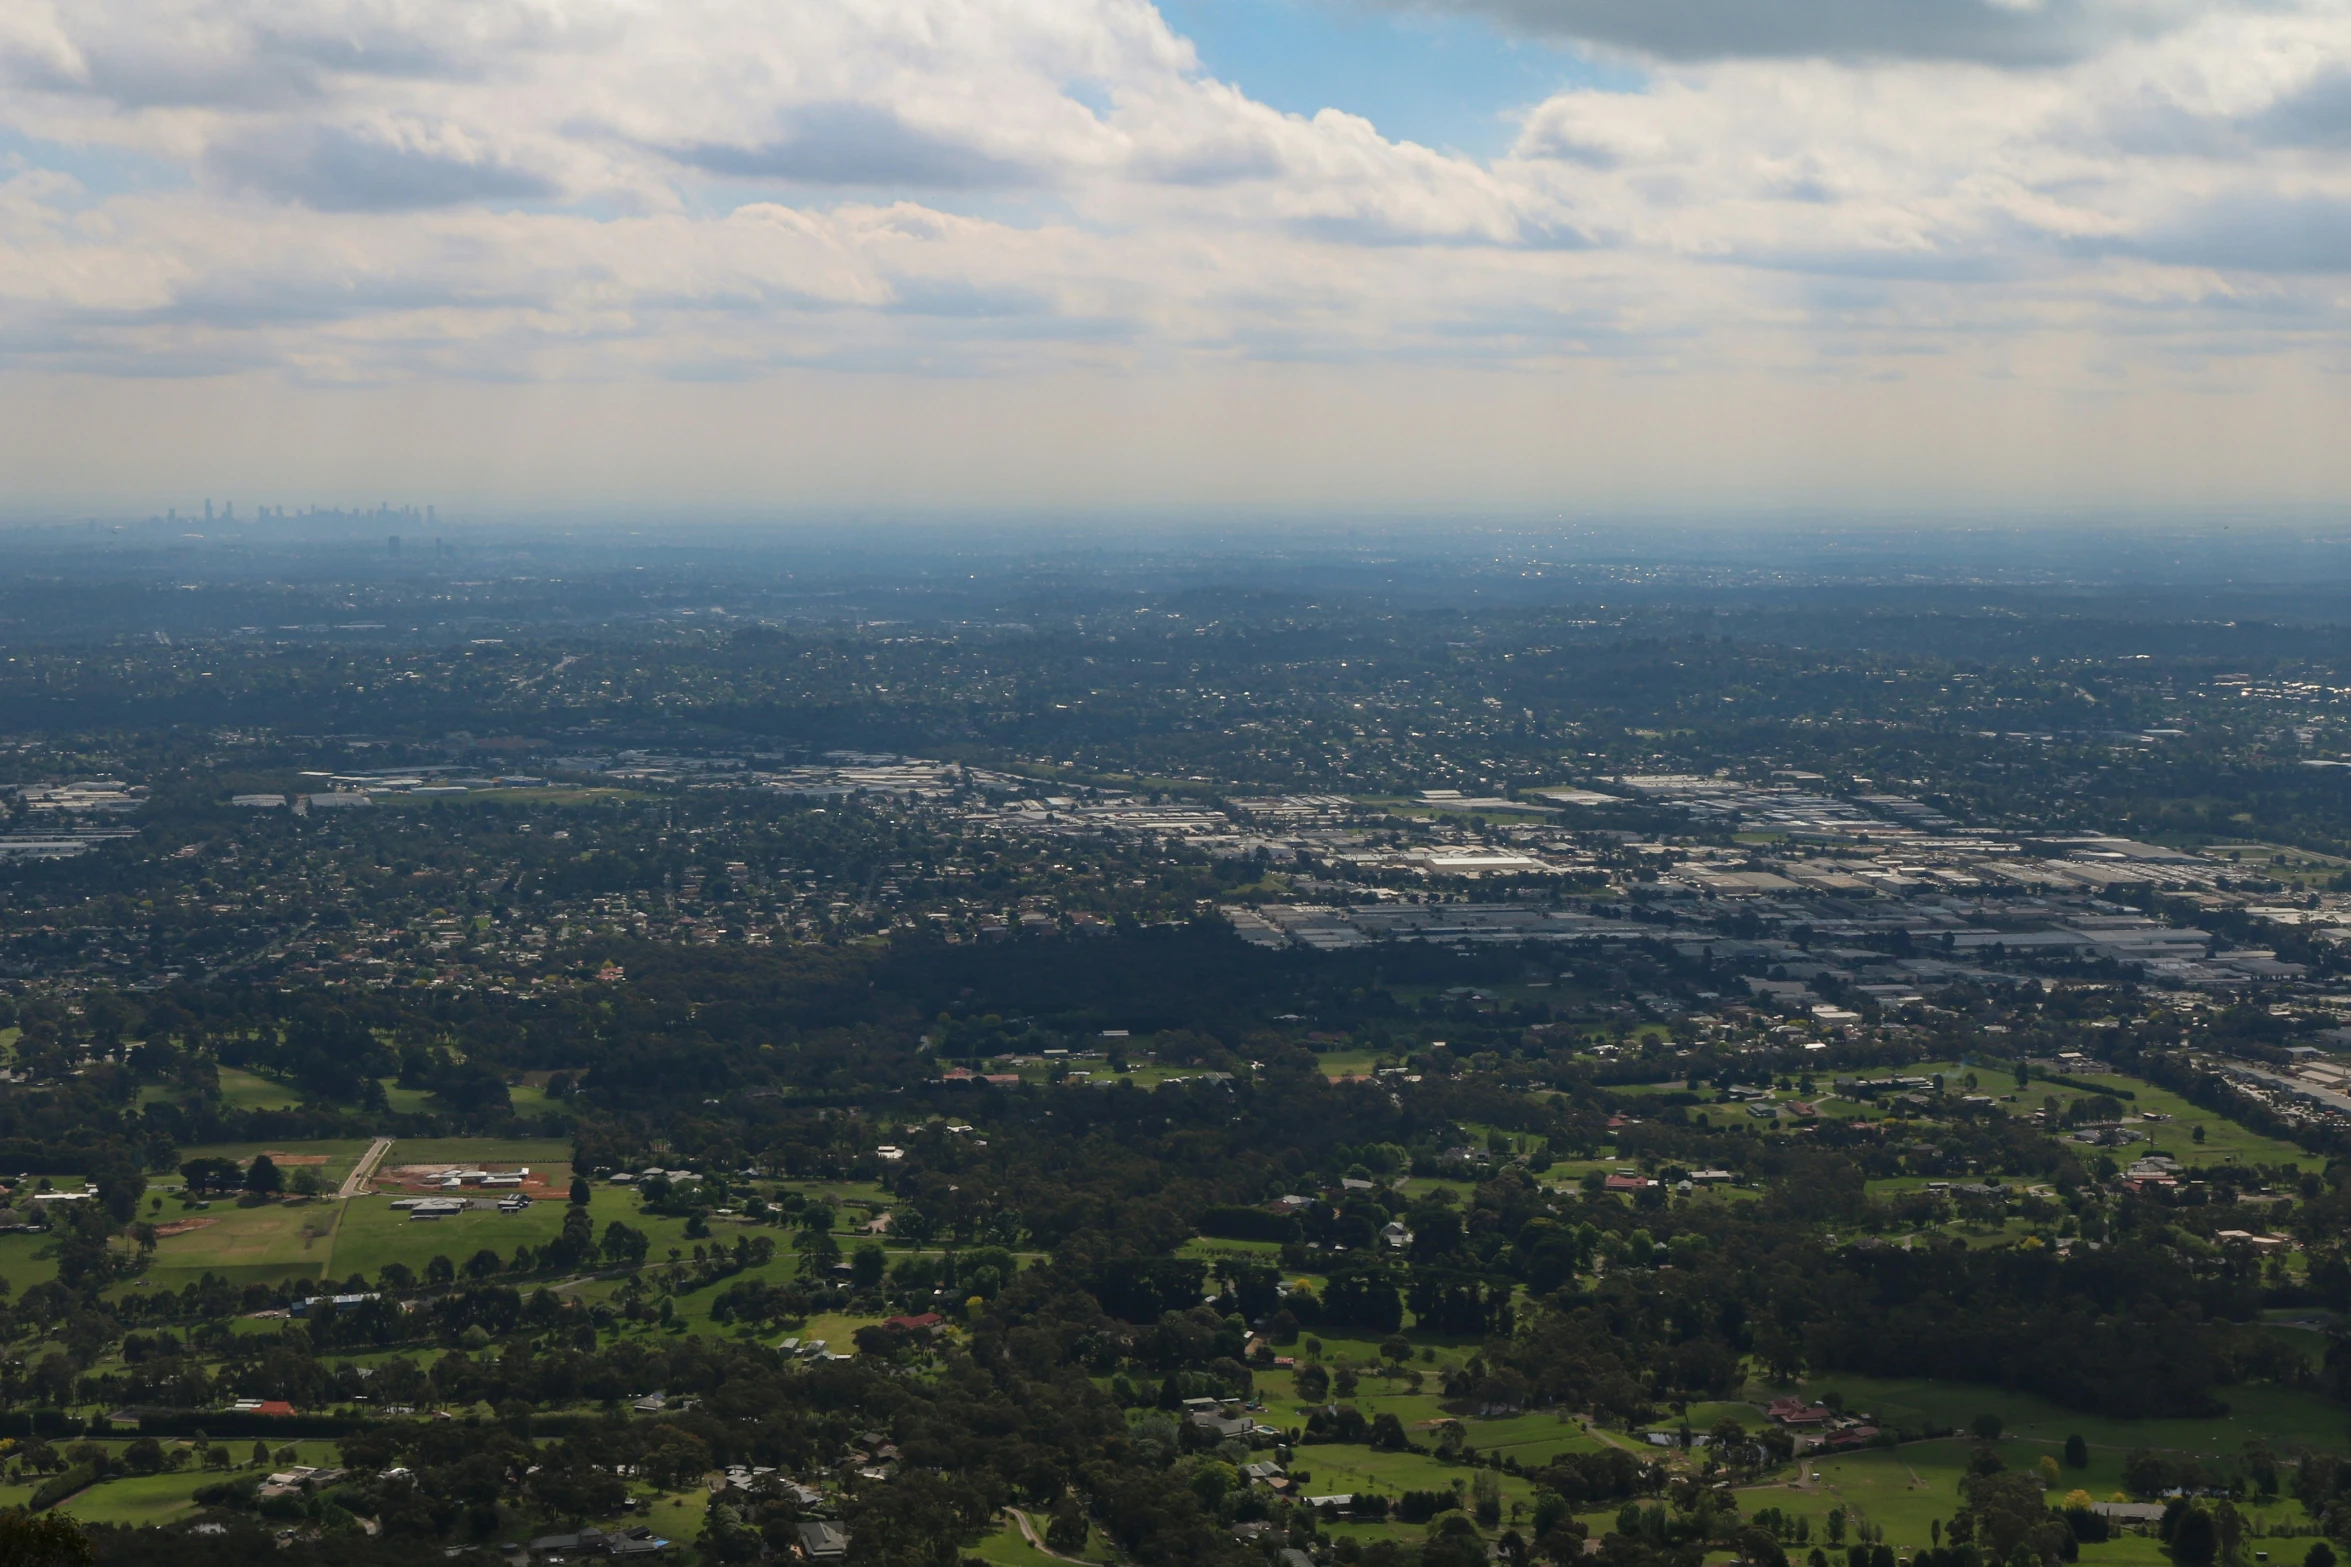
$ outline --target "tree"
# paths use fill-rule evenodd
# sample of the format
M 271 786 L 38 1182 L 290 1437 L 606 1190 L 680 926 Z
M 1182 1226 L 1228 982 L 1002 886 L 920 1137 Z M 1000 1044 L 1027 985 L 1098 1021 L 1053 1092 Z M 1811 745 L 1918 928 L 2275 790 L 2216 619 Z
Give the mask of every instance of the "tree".
M 185 1162 L 179 1167 L 183 1180 L 190 1191 L 220 1190 L 224 1191 L 238 1189 L 243 1183 L 244 1173 L 233 1160 L 213 1158 L 197 1158 Z
M 0 1567 L 86 1567 L 93 1559 L 93 1547 L 77 1521 L 68 1515 L 52 1511 L 38 1514 L 12 1510 L 0 1513 Z
M 2320 1540 L 2313 1543 L 2305 1555 L 2302 1567 L 2336 1567 L 2336 1554 L 2325 1540 Z
M 1045 1534 L 1047 1548 L 1065 1555 L 1074 1555 L 1084 1547 L 1090 1531 L 1088 1521 L 1072 1494 L 1065 1492 L 1054 1507 Z
M 851 1255 L 852 1285 L 859 1290 L 873 1289 L 881 1283 L 886 1267 L 886 1256 L 880 1246 L 869 1243 L 857 1247 Z
M 2086 1441 L 2079 1433 L 2067 1436 L 2064 1446 L 2064 1463 L 2068 1468 L 2081 1469 L 2088 1467 L 2089 1459 Z
M 2219 1533 L 2212 1515 L 2200 1507 L 2190 1507 L 2178 1518 L 2169 1543 L 2169 1554 L 2176 1567 L 2212 1567 L 2219 1555 Z
M 591 1199 L 591 1188 L 586 1176 L 574 1173 L 569 1188 L 569 1202 L 573 1205 L 581 1207 L 589 1206 Z
M 608 1263 L 618 1266 L 640 1266 L 649 1250 L 650 1240 L 646 1233 L 616 1220 L 608 1224 L 602 1239 L 602 1253 Z
M 244 1186 L 249 1193 L 265 1196 L 277 1194 L 283 1187 L 283 1176 L 275 1162 L 266 1153 L 255 1156 L 246 1172 Z
M 1971 1428 L 1977 1440 L 1988 1443 L 1998 1441 L 2004 1428 L 2004 1422 L 1998 1414 L 1982 1413 L 1973 1418 Z

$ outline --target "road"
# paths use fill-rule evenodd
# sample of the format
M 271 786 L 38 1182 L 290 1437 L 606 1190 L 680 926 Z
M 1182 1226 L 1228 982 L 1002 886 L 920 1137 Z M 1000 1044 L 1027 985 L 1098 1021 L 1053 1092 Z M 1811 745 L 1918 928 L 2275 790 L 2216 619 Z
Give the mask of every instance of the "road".
M 1006 1507 L 1006 1511 L 1015 1523 L 1027 1543 L 1041 1554 L 1058 1561 L 1083 1562 L 1082 1558 L 1063 1556 L 1050 1550 L 1044 1543 L 1025 1512 L 1018 1508 Z
M 390 1138 L 376 1138 L 354 1167 L 337 1192 L 337 1200 L 349 1200 L 361 1194 L 395 1141 Z

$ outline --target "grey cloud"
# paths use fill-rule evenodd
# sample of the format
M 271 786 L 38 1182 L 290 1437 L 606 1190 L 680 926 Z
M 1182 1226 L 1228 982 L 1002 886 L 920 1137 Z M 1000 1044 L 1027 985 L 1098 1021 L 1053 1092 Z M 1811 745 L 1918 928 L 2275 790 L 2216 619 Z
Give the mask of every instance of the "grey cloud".
M 895 310 L 905 314 L 972 319 L 1024 317 L 1048 314 L 1052 308 L 1048 299 L 1031 289 L 1002 285 L 984 285 L 960 278 L 929 278 L 902 276 L 892 280 Z
M 83 47 L 83 73 L 67 74 L 45 56 L 0 51 L 0 79 L 25 90 L 100 100 L 128 110 L 187 106 L 264 109 L 317 98 L 322 91 L 315 63 L 294 58 L 160 40 L 100 38 Z
M 2316 147 L 2339 147 L 2351 144 L 2351 70 L 2338 65 L 2320 75 L 2301 90 L 2245 121 L 2245 130 L 2258 141 L 2268 145 Z
M 287 7 L 285 17 L 257 26 L 219 18 L 182 18 L 177 27 L 133 11 L 125 19 L 93 5 L 73 14 L 70 31 L 81 63 L 78 71 L 67 71 L 48 53 L 0 46 L 0 83 L 106 102 L 124 109 L 195 106 L 261 110 L 324 99 L 347 77 L 459 81 L 479 80 L 486 59 L 547 46 L 555 35 L 530 16 L 500 16 L 494 49 L 480 38 L 464 39 L 399 18 L 377 17 L 352 26 L 349 18 L 322 17 L 314 27 Z
M 422 37 L 395 32 L 371 38 L 346 34 L 310 34 L 288 31 L 265 31 L 256 36 L 257 49 L 263 58 L 284 60 L 349 75 L 410 79 L 472 80 L 480 76 L 479 64 L 461 59 Z M 501 46 L 513 48 L 511 40 Z
M 721 176 L 840 186 L 911 187 L 954 190 L 1034 184 L 1034 171 L 956 140 L 912 126 L 885 108 L 852 101 L 810 106 L 793 112 L 777 137 L 755 145 L 701 143 L 667 149 L 676 160 Z
M 2168 264 L 2260 273 L 2323 274 L 2351 272 L 2351 203 L 2338 199 L 2250 195 L 2229 197 L 2206 205 L 2141 237 L 2082 248 L 2108 253 L 2134 255 Z
M 1499 249 L 1566 251 L 1596 248 L 1593 237 L 1571 223 L 1515 221 L 1506 235 L 1491 234 L 1472 228 L 1438 229 L 1406 221 L 1384 212 L 1368 211 L 1355 213 L 1309 215 L 1293 219 L 1286 225 L 1291 232 L 1313 241 L 1366 248 Z
M 1687 60 L 1744 57 L 1918 58 L 1964 60 L 2005 67 L 2038 67 L 2074 61 L 2120 41 L 2167 31 L 2203 9 L 2191 0 L 2154 0 L 2141 4 L 2103 0 L 2043 0 L 2038 4 L 2002 5 L 1986 0 L 1367 0 L 1388 8 L 1480 17 L 1515 33 L 1617 46 L 1661 58 Z
M 547 198 L 557 188 L 536 173 L 499 162 L 469 160 L 403 147 L 340 128 L 295 127 L 280 131 L 249 133 L 216 146 L 205 156 L 205 174 L 217 183 L 323 211 L 370 212 L 414 210 L 489 202 Z
M 1135 176 L 1155 183 L 1202 188 L 1277 177 L 1284 169 L 1277 150 L 1265 140 L 1234 138 L 1167 154 L 1150 153 L 1139 157 L 1129 166 Z
M 2201 113 L 2177 101 L 2151 97 L 2118 105 L 2079 132 L 2065 136 L 2066 143 L 2092 152 L 2108 145 L 2128 153 L 2153 156 L 2242 159 L 2262 148 L 2339 149 L 2351 145 L 2351 70 L 2338 66 L 2326 70 L 2295 91 L 2254 112 L 2232 116 Z

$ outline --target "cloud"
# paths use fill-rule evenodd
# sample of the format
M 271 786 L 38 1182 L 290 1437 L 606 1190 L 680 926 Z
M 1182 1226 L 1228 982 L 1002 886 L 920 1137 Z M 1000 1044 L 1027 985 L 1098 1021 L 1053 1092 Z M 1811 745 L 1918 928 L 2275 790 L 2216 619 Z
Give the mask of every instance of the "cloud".
M 1530 381 L 1600 361 L 1700 388 L 1748 375 L 1866 379 L 1931 357 L 1993 377 L 2110 390 L 2119 372 L 2173 378 L 2260 303 L 2264 355 L 2351 358 L 2339 277 L 2351 233 L 2351 15 L 2338 7 L 2061 0 L 2012 9 L 1912 0 L 1819 8 L 1521 3 L 1514 21 L 1647 53 L 1636 90 L 1569 87 L 1525 109 L 1510 153 L 1487 162 L 1398 141 L 1344 103 L 1309 116 L 1282 112 L 1215 78 L 1145 0 L 575 0 L 556 10 L 521 0 L 109 0 L 0 8 L 0 118 L 34 166 L 0 188 L 0 335 L 16 364 L 128 375 L 264 366 L 301 383 L 747 381 L 793 367 L 953 378 L 1190 375 L 1237 363 L 1513 368 Z M 193 176 L 176 188 L 78 188 L 40 165 L 45 148 L 103 148 Z
M 2276 146 L 2324 148 L 2351 148 L 2351 66 L 2333 62 L 2311 78 L 2308 82 L 2247 118 L 2244 129 L 2257 141 Z
M 1730 58 L 1949 59 L 2014 68 L 2053 66 L 2080 60 L 2120 43 L 2157 36 L 2191 20 L 2200 9 L 2183 0 L 1391 0 L 1396 8 L 1476 15 L 1523 35 L 1573 40 L 1630 50 L 1667 61 L 1694 61 Z
M 439 207 L 543 199 L 556 195 L 557 187 L 545 177 L 489 157 L 468 157 L 337 127 L 302 127 L 287 131 L 248 131 L 209 148 L 203 162 L 207 175 L 225 186 L 325 212 L 394 212 Z
M 2264 193 L 2224 195 L 2136 233 L 2087 247 L 2138 256 L 2170 265 L 2267 274 L 2351 274 L 2351 191 L 2339 195 L 2316 197 Z
M 753 145 L 699 144 L 671 150 L 677 160 L 722 176 L 825 185 L 964 190 L 1031 184 L 1037 171 L 974 146 L 966 137 L 917 129 L 886 106 L 832 101 L 792 109 L 784 134 Z

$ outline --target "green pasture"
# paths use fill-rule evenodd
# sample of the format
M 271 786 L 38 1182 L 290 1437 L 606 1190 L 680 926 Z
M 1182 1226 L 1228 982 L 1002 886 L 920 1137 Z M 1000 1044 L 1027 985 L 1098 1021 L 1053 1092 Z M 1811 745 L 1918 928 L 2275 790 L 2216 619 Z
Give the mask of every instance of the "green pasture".
M 334 1251 L 337 1231 L 344 1221 L 343 1205 L 327 1200 L 270 1203 L 248 1208 L 224 1198 L 200 1214 L 187 1216 L 206 1221 L 201 1229 L 159 1238 L 151 1266 L 143 1276 L 151 1287 L 177 1289 L 209 1272 L 241 1283 L 321 1278 Z
M 1802 1391 L 1815 1399 L 1830 1390 L 1841 1393 L 1848 1410 L 1873 1414 L 1879 1423 L 1922 1427 L 1930 1424 L 1965 1430 L 1978 1414 L 1993 1413 L 2002 1419 L 2005 1439 L 2032 1447 L 2035 1452 L 2058 1452 L 2068 1434 L 2081 1434 L 2092 1452 L 2092 1475 L 2100 1474 L 2100 1454 L 2109 1454 L 2116 1464 L 2128 1451 L 2143 1448 L 2207 1457 L 2240 1455 L 2246 1442 L 2259 1437 L 2281 1450 L 2299 1446 L 2341 1451 L 2351 1442 L 2343 1412 L 2316 1393 L 2256 1383 L 2219 1390 L 2230 1411 L 2217 1419 L 2118 1419 L 2072 1412 L 2030 1393 L 1961 1383 L 1822 1374 L 1807 1380 Z M 1777 1396 L 1778 1389 L 1759 1390 L 1759 1397 Z
M 224 1108 L 236 1110 L 261 1110 L 299 1107 L 304 1097 L 300 1091 L 286 1084 L 238 1068 L 223 1066 L 218 1069 L 220 1098 Z
M 208 1144 L 185 1147 L 178 1152 L 180 1164 L 199 1158 L 226 1159 L 243 1165 L 262 1152 L 275 1156 L 324 1156 L 325 1164 L 316 1167 L 330 1192 L 337 1188 L 371 1144 L 371 1138 L 348 1139 L 314 1139 Z M 158 1183 L 178 1184 L 176 1172 L 169 1176 L 158 1177 Z M 290 1177 L 296 1166 L 282 1166 L 282 1172 Z
M 1364 1048 L 1338 1047 L 1320 1053 L 1316 1061 L 1325 1078 L 1334 1080 L 1350 1076 L 1369 1077 L 1377 1066 L 1385 1062 L 1394 1063 L 1396 1052 L 1384 1053 Z
M 397 1261 L 421 1273 L 434 1256 L 445 1256 L 458 1266 L 485 1248 L 509 1259 L 519 1244 L 542 1247 L 560 1233 L 565 1203 L 541 1201 L 516 1214 L 478 1209 L 436 1220 L 411 1220 L 408 1211 L 389 1208 L 390 1198 L 380 1195 L 352 1200 L 331 1253 L 329 1275 L 340 1280 L 356 1273 L 374 1279 L 386 1264 Z
M 425 1089 L 401 1087 L 395 1078 L 378 1079 L 384 1092 L 387 1106 L 393 1114 L 408 1115 L 429 1114 L 432 1108 L 430 1092 Z
M 469 1164 L 483 1166 L 528 1165 L 534 1170 L 560 1165 L 568 1167 L 573 1151 L 568 1140 L 549 1138 L 460 1137 L 432 1139 L 401 1139 L 395 1142 L 383 1163 L 385 1171 L 401 1165 L 430 1164 Z
M 188 1468 L 143 1476 L 123 1474 L 103 1480 L 68 1499 L 57 1510 L 88 1524 L 150 1525 L 164 1523 L 196 1510 L 192 1494 L 201 1488 L 256 1472 L 250 1461 L 253 1438 L 215 1443 L 235 1456 L 235 1469 L 206 1471 L 197 1466 L 190 1442 L 165 1441 L 165 1450 L 189 1452 Z M 299 1449 L 299 1464 L 318 1468 L 338 1462 L 335 1446 L 326 1440 L 269 1441 L 272 1455 L 289 1445 Z M 39 1478 L 0 1480 L 0 1507 L 23 1506 L 40 1483 Z M 128 1445 L 128 1439 L 103 1441 L 99 1444 L 118 1456 Z M 274 1456 L 263 1472 L 277 1467 Z
M 1961 1505 L 1960 1484 L 1977 1445 L 1964 1437 L 1908 1444 L 1895 1450 L 1873 1449 L 1835 1455 L 1807 1455 L 1796 1465 L 1792 1479 L 1741 1489 L 1741 1508 L 1749 1514 L 1767 1506 L 1810 1520 L 1812 1542 L 1825 1542 L 1827 1514 L 1842 1505 L 1852 1517 L 1884 1529 L 1886 1541 L 1905 1553 L 1933 1544 L 1933 1524 L 1948 1521 Z M 2109 1500 L 2119 1489 L 2119 1452 L 2102 1463 L 2096 1453 L 2088 1470 L 2061 1470 L 2060 1492 L 2083 1488 L 2098 1500 Z M 2238 1504 L 2258 1534 L 2304 1527 L 2309 1520 L 2298 1504 L 2290 1500 Z M 2083 1561 L 2106 1567 L 2141 1567 L 2140 1555 L 2130 1548 L 2139 1537 L 2127 1536 L 2100 1546 L 2084 1546 Z M 2010 1469 L 2032 1469 L 2049 1448 L 2037 1442 L 2004 1440 L 1995 1446 Z M 2146 1562 L 2151 1567 L 2163 1560 L 2159 1553 Z

